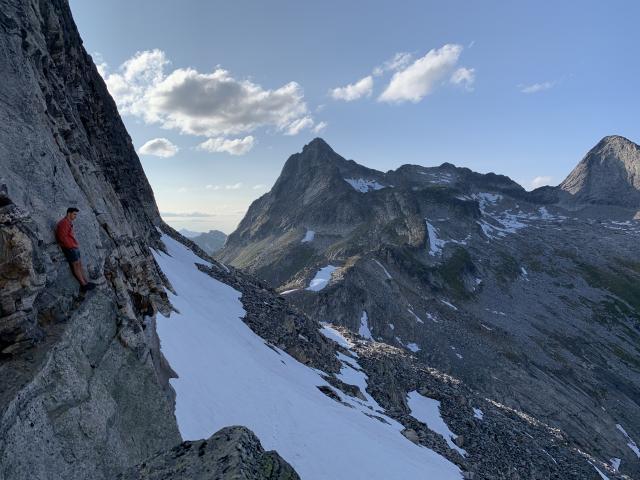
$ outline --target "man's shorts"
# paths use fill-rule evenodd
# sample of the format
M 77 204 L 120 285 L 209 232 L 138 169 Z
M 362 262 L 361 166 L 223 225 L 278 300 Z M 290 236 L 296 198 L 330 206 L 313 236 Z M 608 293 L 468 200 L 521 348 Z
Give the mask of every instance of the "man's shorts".
M 80 260 L 80 252 L 78 248 L 70 248 L 72 249 L 62 248 L 63 252 L 66 258 L 69 263 L 73 263 L 79 260 Z

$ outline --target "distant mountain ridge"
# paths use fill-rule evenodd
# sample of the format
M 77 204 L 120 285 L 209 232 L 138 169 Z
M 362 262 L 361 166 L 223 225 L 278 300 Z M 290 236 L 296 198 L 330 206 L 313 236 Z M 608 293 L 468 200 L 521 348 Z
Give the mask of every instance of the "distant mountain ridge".
M 530 193 L 505 175 L 481 174 L 446 163 L 434 168 L 408 164 L 384 173 L 342 158 L 324 140 L 317 138 L 287 160 L 272 190 L 255 201 L 216 258 L 264 278 L 313 319 L 343 326 L 365 341 L 384 342 L 407 351 L 424 362 L 464 380 L 482 393 L 560 427 L 579 445 L 602 458 L 622 458 L 621 472 L 640 475 L 640 461 L 616 425 L 622 425 L 631 438 L 640 438 L 640 346 L 640 265 L 636 251 L 640 240 L 640 222 L 633 219 L 640 208 L 636 173 L 638 145 L 614 135 L 599 142 L 559 187 L 544 187 Z
M 224 246 L 227 236 L 225 233 L 218 230 L 210 230 L 207 232 L 196 232 L 185 229 L 181 229 L 179 232 L 186 237 L 190 239 L 206 252 L 207 254 L 212 255 Z

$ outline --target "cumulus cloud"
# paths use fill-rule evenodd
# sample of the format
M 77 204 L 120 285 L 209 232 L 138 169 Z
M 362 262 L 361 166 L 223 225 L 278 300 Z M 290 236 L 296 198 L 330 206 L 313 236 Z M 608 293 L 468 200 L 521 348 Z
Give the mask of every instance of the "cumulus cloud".
M 313 132 L 315 133 L 319 133 L 323 131 L 328 125 L 328 123 L 324 121 L 322 121 L 315 125 L 314 129 L 313 127 Z
M 389 71 L 396 71 L 405 68 L 411 61 L 413 57 L 411 53 L 403 52 L 398 52 L 390 59 L 385 62 L 381 65 L 374 68 L 373 73 L 374 76 L 380 76 Z
M 379 101 L 394 103 L 409 101 L 416 103 L 432 92 L 436 85 L 449 75 L 456 65 L 462 51 L 462 46 L 453 44 L 447 44 L 438 49 L 432 49 L 424 56 L 418 59 L 405 68 L 394 73 L 389 84 L 379 97 Z
M 165 138 L 156 138 L 146 142 L 146 143 L 139 148 L 138 153 L 145 155 L 150 155 L 167 158 L 174 156 L 178 152 L 179 148 L 174 144 Z
M 241 183 L 243 182 L 239 182 L 234 184 L 229 185 L 225 185 L 225 189 L 230 190 L 237 190 L 241 188 L 243 184 Z
M 555 86 L 555 82 L 547 81 L 540 83 L 536 83 L 529 85 L 519 85 L 520 90 L 522 93 L 529 94 L 537 93 L 543 91 L 551 89 Z
M 341 100 L 349 102 L 359 99 L 363 97 L 367 97 L 371 95 L 373 90 L 373 77 L 369 75 L 352 84 L 347 85 L 343 87 L 338 87 L 330 90 L 330 96 L 336 100 Z
M 210 190 L 220 190 L 221 187 L 218 185 L 209 184 L 205 186 L 205 189 Z
M 307 116 L 302 118 L 301 118 L 294 121 L 287 127 L 285 131 L 285 135 L 296 135 L 304 129 L 313 127 L 314 122 L 311 117 Z
M 530 182 L 530 186 L 532 190 L 538 188 L 542 186 L 549 185 L 552 180 L 552 176 L 537 176 Z
M 122 113 L 140 117 L 147 123 L 159 124 L 164 128 L 177 130 L 181 133 L 214 138 L 251 132 L 260 127 L 274 127 L 281 132 L 287 132 L 309 115 L 301 86 L 293 81 L 275 89 L 267 89 L 248 80 L 236 79 L 226 70 L 219 68 L 210 73 L 203 73 L 191 68 L 179 68 L 165 74 L 169 62 L 164 52 L 156 49 L 137 53 L 121 65 L 116 73 L 103 72 L 109 90 Z
M 254 136 L 247 136 L 243 138 L 229 139 L 218 137 L 220 138 L 211 138 L 199 144 L 197 148 L 200 150 L 206 151 L 212 153 L 218 153 L 225 152 L 234 155 L 242 155 L 247 153 L 253 148 L 255 141 Z
M 473 91 L 473 85 L 475 81 L 475 69 L 462 67 L 454 71 L 450 78 L 450 83 L 460 86 L 469 91 Z

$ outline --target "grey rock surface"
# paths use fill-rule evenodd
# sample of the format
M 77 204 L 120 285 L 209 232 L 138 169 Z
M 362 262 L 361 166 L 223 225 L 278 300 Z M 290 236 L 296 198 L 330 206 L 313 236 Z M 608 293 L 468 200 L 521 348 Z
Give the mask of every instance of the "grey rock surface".
M 198 234 L 190 238 L 195 243 L 207 253 L 210 255 L 214 255 L 216 252 L 222 248 L 226 240 L 227 236 L 226 234 L 220 231 L 216 230 L 210 230 L 210 231 Z
M 81 41 L 66 0 L 26 1 L 0 0 L 0 208 L 0 414 L 0 479 L 111 478 L 122 468 L 140 462 L 158 449 L 171 447 L 181 441 L 173 413 L 173 392 L 167 381 L 172 374 L 158 348 L 152 315 L 170 309 L 161 275 L 148 248 L 161 246 L 155 226 L 161 223 L 154 197 L 115 105 Z M 81 209 L 75 228 L 87 272 L 99 286 L 96 292 L 82 296 L 52 232 L 69 205 Z
M 256 436 L 249 430 L 243 427 L 226 427 L 207 439 L 193 442 L 187 441 L 169 450 L 158 453 L 141 464 L 131 468 L 117 477 L 120 480 L 296 480 L 300 478 L 291 466 L 274 451 L 265 452 Z
M 354 333 L 361 332 L 364 317 L 372 339 L 408 351 L 423 363 L 459 378 L 464 384 L 507 407 L 520 411 L 566 433 L 569 444 L 605 462 L 621 457 L 621 471 L 636 477 L 640 472 L 640 462 L 616 424 L 622 425 L 632 438 L 640 438 L 640 366 L 638 360 L 640 333 L 640 270 L 637 253 L 640 231 L 633 202 L 610 205 L 553 186 L 529 193 L 507 177 L 493 174 L 483 175 L 445 163 L 438 168 L 407 165 L 386 173 L 374 171 L 339 156 L 319 138 L 288 159 L 274 188 L 255 202 L 216 258 L 263 278 L 313 319 L 345 326 Z M 622 164 L 635 169 L 637 146 L 620 137 L 607 137 L 590 152 L 588 162 L 616 170 Z M 318 292 L 306 290 L 318 270 L 328 265 L 338 266 L 327 286 Z M 617 180 L 637 191 L 632 173 Z

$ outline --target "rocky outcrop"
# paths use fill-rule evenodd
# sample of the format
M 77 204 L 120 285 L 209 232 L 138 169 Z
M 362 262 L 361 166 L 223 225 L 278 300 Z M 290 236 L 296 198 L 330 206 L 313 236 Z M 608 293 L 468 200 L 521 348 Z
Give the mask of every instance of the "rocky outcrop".
M 150 187 L 114 103 L 89 55 L 85 51 L 65 0 L 0 1 L 0 176 L 0 420 L 0 478 L 108 478 L 126 466 L 140 462 L 156 450 L 176 445 L 180 440 L 173 413 L 173 393 L 167 382 L 171 374 L 159 351 L 152 317 L 156 311 L 170 311 L 163 282 L 148 248 L 161 246 L 155 226 L 161 222 Z M 69 205 L 81 209 L 75 230 L 89 275 L 99 284 L 98 291 L 86 297 L 79 295 L 78 286 L 54 238 L 53 227 Z
M 592 148 L 565 180 L 559 185 L 559 189 L 570 194 L 569 202 L 580 204 L 590 204 L 613 205 L 629 208 L 640 208 L 640 146 L 621 136 L 614 136 L 604 137 L 596 146 Z
M 167 451 L 158 453 L 141 464 L 131 468 L 118 476 L 118 480 L 296 480 L 300 478 L 291 466 L 274 451 L 265 452 L 256 436 L 244 427 L 227 427 L 217 432 L 208 439 L 194 442 L 187 441 Z
M 220 231 L 216 230 L 210 230 L 210 231 L 198 234 L 190 238 L 197 244 L 197 245 L 210 255 L 212 255 L 223 247 L 227 237 L 227 235 Z

